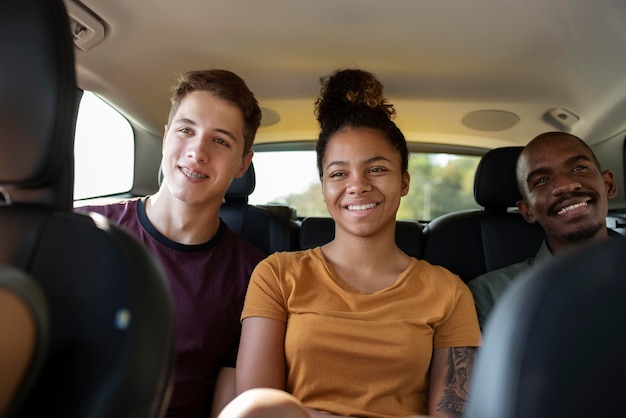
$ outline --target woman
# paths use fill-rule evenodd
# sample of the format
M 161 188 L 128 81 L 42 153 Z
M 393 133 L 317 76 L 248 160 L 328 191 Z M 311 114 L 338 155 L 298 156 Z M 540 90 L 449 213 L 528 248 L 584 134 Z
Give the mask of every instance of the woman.
M 274 254 L 259 264 L 252 275 L 242 316 L 242 335 L 236 371 L 237 393 L 243 394 L 222 412 L 222 417 L 279 417 L 356 416 L 361 417 L 460 416 L 467 396 L 467 386 L 475 349 L 480 343 L 480 334 L 471 293 L 459 278 L 443 268 L 409 257 L 395 243 L 395 219 L 401 197 L 407 194 L 409 186 L 407 143 L 392 119 L 396 112 L 382 95 L 383 85 L 369 72 L 350 69 L 338 71 L 322 80 L 322 93 L 316 104 L 316 113 L 321 129 L 317 147 L 318 165 L 325 203 L 335 223 L 335 238 L 330 243 L 310 250 Z

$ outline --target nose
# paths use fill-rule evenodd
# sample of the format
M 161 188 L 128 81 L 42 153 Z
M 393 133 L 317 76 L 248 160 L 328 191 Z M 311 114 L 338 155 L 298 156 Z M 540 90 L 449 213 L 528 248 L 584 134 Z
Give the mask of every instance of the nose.
M 204 140 L 200 137 L 196 138 L 190 139 L 187 145 L 187 149 L 186 153 L 187 157 L 191 159 L 195 162 L 202 163 L 207 163 L 210 159 L 210 154 Z
M 348 186 L 348 192 L 352 194 L 360 194 L 371 191 L 372 187 L 370 182 L 366 175 L 362 174 L 353 174 L 350 179 Z
M 557 196 L 561 194 L 568 193 L 578 190 L 582 188 L 582 184 L 571 175 L 569 174 L 557 174 L 554 183 L 553 192 L 552 190 L 553 195 Z

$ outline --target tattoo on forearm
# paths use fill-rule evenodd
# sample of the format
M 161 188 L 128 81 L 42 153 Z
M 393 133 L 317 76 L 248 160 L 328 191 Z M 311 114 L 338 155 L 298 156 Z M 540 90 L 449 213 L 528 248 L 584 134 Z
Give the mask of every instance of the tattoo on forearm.
M 469 378 L 476 351 L 476 347 L 454 347 L 449 350 L 449 359 L 448 370 L 445 383 L 444 394 L 437 404 L 437 410 L 451 417 L 461 417 L 464 411 L 466 402 L 468 398 L 469 384 Z

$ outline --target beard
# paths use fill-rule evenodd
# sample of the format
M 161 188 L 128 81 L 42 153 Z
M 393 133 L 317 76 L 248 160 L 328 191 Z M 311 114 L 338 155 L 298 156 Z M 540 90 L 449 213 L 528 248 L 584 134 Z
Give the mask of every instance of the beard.
M 599 224 L 594 224 L 582 226 L 576 230 L 565 233 L 562 236 L 564 239 L 570 242 L 574 242 L 587 240 L 592 238 L 606 225 L 602 222 L 597 223 Z

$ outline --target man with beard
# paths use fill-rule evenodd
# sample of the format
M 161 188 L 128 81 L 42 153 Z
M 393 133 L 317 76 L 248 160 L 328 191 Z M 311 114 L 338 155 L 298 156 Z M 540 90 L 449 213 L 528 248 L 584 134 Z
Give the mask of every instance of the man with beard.
M 513 280 L 528 269 L 535 261 L 551 257 L 575 246 L 600 241 L 608 238 L 608 230 L 606 226 L 606 217 L 608 213 L 608 200 L 613 198 L 617 192 L 612 172 L 608 170 L 602 171 L 598 160 L 585 142 L 573 135 L 561 132 L 548 132 L 535 137 L 522 151 L 518 159 L 516 169 L 517 182 L 523 199 L 516 203 L 524 219 L 531 223 L 538 222 L 547 234 L 535 257 L 479 276 L 467 284 L 473 293 L 481 328 L 484 329 L 486 321 L 495 303 Z

